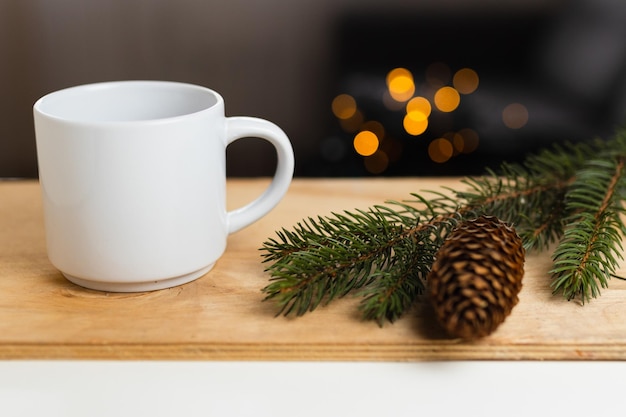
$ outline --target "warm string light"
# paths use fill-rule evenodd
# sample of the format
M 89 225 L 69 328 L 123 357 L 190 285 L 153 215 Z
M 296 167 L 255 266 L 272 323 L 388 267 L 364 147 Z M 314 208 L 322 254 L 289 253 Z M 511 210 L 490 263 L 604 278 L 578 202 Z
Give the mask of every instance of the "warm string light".
M 453 86 L 447 85 L 450 80 L 450 69 L 444 63 L 436 63 L 429 66 L 426 71 L 425 77 L 428 89 L 434 89 L 432 104 L 425 96 L 413 96 L 408 98 L 404 95 L 398 98 L 407 103 L 405 108 L 406 112 L 403 121 L 404 130 L 411 136 L 420 136 L 428 130 L 430 117 L 433 106 L 440 112 L 449 113 L 457 109 L 460 104 L 461 94 L 470 94 L 478 88 L 478 75 L 473 69 L 464 68 L 456 72 L 452 78 Z M 390 97 L 398 97 L 391 90 L 392 86 L 391 82 L 398 77 L 412 80 L 412 92 L 416 91 L 416 88 L 413 75 L 405 68 L 395 68 L 387 74 L 387 84 Z M 437 162 L 442 158 L 430 158 Z
M 347 94 L 341 94 L 333 99 L 331 106 L 333 112 L 336 117 L 341 120 L 348 120 L 354 116 L 357 111 L 357 105 L 355 99 L 351 96 Z
M 364 156 L 370 156 L 374 154 L 378 149 L 380 143 L 378 138 L 376 134 L 368 130 L 362 130 L 355 136 L 353 142 L 354 148 L 359 155 Z
M 414 81 L 412 73 L 408 70 L 404 68 L 395 68 L 388 73 L 386 77 L 386 82 L 389 94 L 396 102 L 405 102 L 412 98 L 415 92 L 416 87 Z
M 523 127 L 527 124 L 529 118 L 529 114 L 527 108 L 523 105 L 519 103 L 511 103 L 504 108 L 502 112 L 502 120 L 506 127 L 513 129 L 519 129 Z
M 382 100 L 385 107 L 391 111 L 404 111 L 403 128 L 409 136 L 418 137 L 423 135 L 429 130 L 429 123 L 433 110 L 443 113 L 452 113 L 458 109 L 462 101 L 462 96 L 474 93 L 478 88 L 480 80 L 476 71 L 470 68 L 462 68 L 453 73 L 445 63 L 437 62 L 426 67 L 424 85 L 418 85 L 412 72 L 406 68 L 398 67 L 388 72 L 385 78 L 386 86 Z M 377 121 L 367 120 L 354 97 L 346 93 L 337 95 L 333 100 L 331 107 L 343 130 L 354 135 L 352 145 L 355 152 L 364 158 L 364 163 L 368 172 L 378 174 L 384 172 L 392 162 L 400 157 L 402 147 L 400 142 L 386 136 L 384 125 Z M 478 133 L 468 127 L 455 132 L 445 132 L 437 136 L 429 142 L 427 150 L 429 158 L 436 163 L 445 163 L 456 155 L 474 152 L 478 148 L 479 140 Z M 522 104 L 513 103 L 502 110 L 502 121 L 508 128 L 519 129 L 528 123 L 528 111 Z
M 425 132 L 428 127 L 428 117 L 430 116 L 432 109 L 430 102 L 424 97 L 418 96 L 409 100 L 406 106 L 406 114 L 403 120 L 403 126 L 406 132 L 411 135 L 416 136 L 420 135 Z
M 460 93 L 466 95 L 475 92 L 478 87 L 479 83 L 479 78 L 477 72 L 470 68 L 462 68 L 455 73 L 453 79 L 453 85 L 456 90 Z
M 448 113 L 452 112 L 457 109 L 460 103 L 460 95 L 458 91 L 454 88 L 449 86 L 444 86 L 437 90 L 434 96 L 434 101 L 436 108 L 442 112 Z

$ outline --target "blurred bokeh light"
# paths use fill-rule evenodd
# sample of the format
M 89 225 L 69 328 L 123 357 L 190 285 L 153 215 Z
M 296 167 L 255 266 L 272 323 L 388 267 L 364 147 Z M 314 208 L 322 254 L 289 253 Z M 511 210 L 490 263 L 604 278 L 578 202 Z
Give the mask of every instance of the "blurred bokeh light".
M 503 161 L 518 162 L 528 154 L 557 142 L 571 142 L 609 136 L 626 121 L 626 14 L 626 3 L 622 0 L 573 0 L 562 5 L 523 13 L 499 13 L 485 10 L 476 13 L 406 14 L 354 12 L 341 20 L 337 40 L 337 78 L 332 104 L 335 123 L 342 131 L 328 140 L 350 150 L 326 172 L 337 172 L 341 175 L 469 175 L 484 173 L 486 168 L 497 168 Z

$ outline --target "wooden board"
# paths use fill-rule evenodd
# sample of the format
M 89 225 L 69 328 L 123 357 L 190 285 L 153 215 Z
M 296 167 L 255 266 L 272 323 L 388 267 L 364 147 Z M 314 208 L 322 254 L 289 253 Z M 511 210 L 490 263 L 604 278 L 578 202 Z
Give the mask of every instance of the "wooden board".
M 70 283 L 48 262 L 45 248 L 40 189 L 36 181 L 0 181 L 0 358 L 37 359 L 183 359 L 238 360 L 345 360 L 396 361 L 489 359 L 498 360 L 626 360 L 626 282 L 615 278 L 599 298 L 583 306 L 551 295 L 547 272 L 550 266 L 549 253 L 528 255 L 526 262 L 524 284 L 519 303 L 503 325 L 493 335 L 475 342 L 464 342 L 446 337 L 436 324 L 427 303 L 419 300 L 412 311 L 395 323 L 380 327 L 374 323 L 361 321 L 357 309 L 358 299 L 347 297 L 299 318 L 275 317 L 276 306 L 263 300 L 261 289 L 269 282 L 258 248 L 281 227 L 289 228 L 303 218 L 345 209 L 364 208 L 392 199 L 407 199 L 410 193 L 442 186 L 461 187 L 456 179 L 295 179 L 287 196 L 275 210 L 255 224 L 230 236 L 226 253 L 211 272 L 194 282 L 175 288 L 148 293 L 118 294 L 87 290 Z M 232 179 L 228 185 L 230 209 L 240 206 L 264 190 L 268 179 Z

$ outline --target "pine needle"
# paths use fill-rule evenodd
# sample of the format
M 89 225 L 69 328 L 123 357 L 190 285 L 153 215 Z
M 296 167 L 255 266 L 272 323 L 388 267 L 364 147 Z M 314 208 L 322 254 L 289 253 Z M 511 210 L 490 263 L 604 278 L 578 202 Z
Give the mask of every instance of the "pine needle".
M 349 293 L 361 298 L 359 309 L 364 319 L 376 321 L 380 325 L 397 320 L 426 288 L 425 278 L 431 268 L 435 254 L 447 236 L 459 222 L 485 214 L 497 217 L 515 226 L 527 250 L 543 251 L 554 245 L 553 266 L 549 273 L 554 293 L 562 293 L 567 300 L 578 298 L 584 303 L 598 296 L 615 272 L 622 257 L 621 240 L 626 233 L 622 218 L 623 202 L 626 198 L 625 166 L 626 156 L 626 130 L 607 141 L 595 140 L 588 143 L 560 144 L 530 155 L 520 164 L 503 163 L 498 171 L 488 170 L 483 176 L 463 178 L 464 190 L 443 189 L 412 193 L 407 201 L 390 201 L 372 207 L 305 219 L 290 229 L 281 229 L 261 247 L 271 282 L 261 290 L 278 305 L 278 314 L 302 315 Z

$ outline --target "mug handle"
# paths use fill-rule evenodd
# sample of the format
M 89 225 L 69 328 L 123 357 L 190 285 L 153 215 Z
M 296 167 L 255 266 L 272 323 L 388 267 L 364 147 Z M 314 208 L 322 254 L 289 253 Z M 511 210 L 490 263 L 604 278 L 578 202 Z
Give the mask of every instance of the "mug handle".
M 269 142 L 275 147 L 277 154 L 277 167 L 271 183 L 262 195 L 243 207 L 227 212 L 228 234 L 233 233 L 255 222 L 272 210 L 286 194 L 292 179 L 294 170 L 294 155 L 292 145 L 284 131 L 273 123 L 262 119 L 251 117 L 227 117 L 226 122 L 226 141 L 227 145 L 241 138 L 252 137 L 263 139 Z

